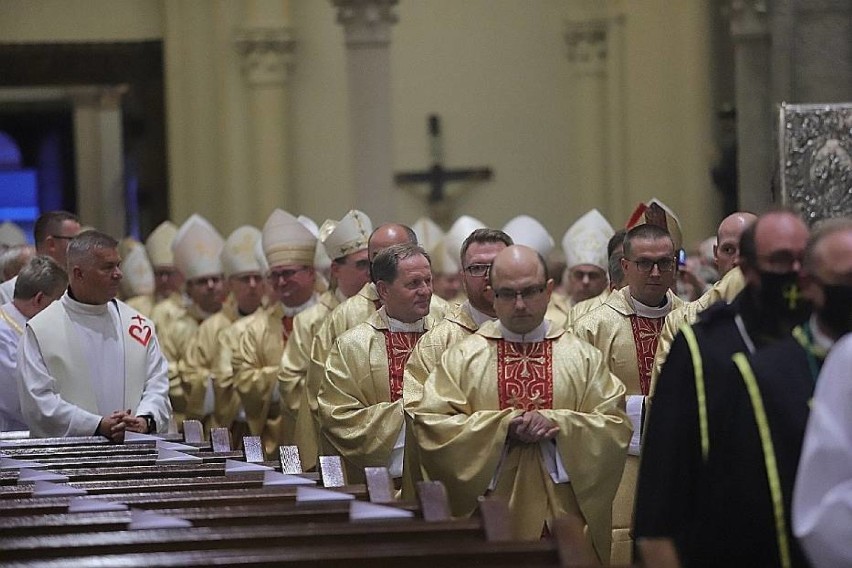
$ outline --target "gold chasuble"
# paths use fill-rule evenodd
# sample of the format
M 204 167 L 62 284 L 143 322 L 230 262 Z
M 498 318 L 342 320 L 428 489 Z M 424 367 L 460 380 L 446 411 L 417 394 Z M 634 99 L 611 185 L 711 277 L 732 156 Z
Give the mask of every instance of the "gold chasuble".
M 375 285 L 371 282 L 364 285 L 358 293 L 343 302 L 332 311 L 322 324 L 311 346 L 311 359 L 305 382 L 306 398 L 315 422 L 316 430 L 320 429 L 316 398 L 319 387 L 325 376 L 325 367 L 327 358 L 336 339 L 346 331 L 367 320 L 369 316 L 377 311 L 381 304 Z M 451 309 L 447 302 L 433 294 L 431 299 L 430 314 L 438 320 Z M 320 452 L 334 451 L 325 441 L 324 436 L 319 436 L 318 441 Z
M 279 392 L 282 399 L 288 400 L 295 396 L 300 396 L 300 401 L 297 413 L 293 442 L 298 448 L 303 469 L 307 471 L 317 466 L 318 446 L 317 442 L 318 432 L 310 409 L 305 387 L 307 374 L 310 363 L 310 354 L 313 341 L 325 319 L 340 303 L 340 298 L 332 289 L 323 293 L 319 298 L 317 304 L 298 314 L 293 320 L 293 331 L 284 349 L 277 377 Z
M 607 299 L 612 292 L 608 287 L 601 294 L 573 305 L 569 312 L 565 322 L 565 328 L 570 330 L 575 322 L 581 317 L 590 311 L 602 305 Z
M 559 293 L 553 292 L 545 315 L 545 318 L 553 322 L 557 327 L 566 328 L 566 322 L 572 306 L 571 299 Z
M 619 489 L 613 507 L 613 563 L 627 564 L 631 562 L 632 542 L 629 533 L 632 524 L 633 506 L 640 448 L 640 428 L 646 397 L 650 391 L 651 376 L 660 332 L 666 315 L 684 303 L 669 290 L 666 294 L 667 302 L 663 308 L 644 308 L 631 297 L 628 286 L 618 291 L 614 291 L 601 306 L 592 310 L 575 322 L 572 333 L 600 350 L 609 369 L 626 387 L 627 397 L 627 412 L 633 424 L 634 432 Z
M 240 443 L 242 437 L 249 434 L 245 415 L 240 398 L 234 383 L 234 377 L 235 373 L 233 365 L 234 353 L 239 351 L 240 342 L 243 334 L 252 321 L 265 317 L 265 312 L 268 308 L 262 306 L 252 314 L 242 317 L 219 333 L 218 342 L 219 349 L 213 371 L 212 378 L 215 400 L 213 423 L 220 427 L 227 427 L 231 430 L 232 438 L 236 445 Z
M 389 467 L 392 477 L 402 476 L 404 439 L 402 399 L 404 369 L 412 350 L 423 332 L 433 328 L 437 320 L 430 314 L 414 324 L 404 324 L 390 320 L 382 307 L 365 321 L 346 332 L 337 339 L 327 359 L 325 375 L 317 394 L 318 410 L 324 436 L 333 447 L 345 459 L 350 482 L 364 482 L 363 468 L 370 466 Z
M 233 354 L 234 384 L 244 408 L 249 429 L 252 435 L 261 436 L 267 457 L 273 458 L 278 455 L 278 447 L 283 444 L 292 445 L 301 393 L 296 391 L 286 399 L 280 398 L 277 378 L 285 345 L 293 331 L 293 320 L 296 315 L 315 304 L 318 299 L 314 295 L 307 303 L 294 308 L 288 308 L 279 302 L 251 319 L 241 336 L 239 347 Z
M 187 417 L 187 394 L 184 388 L 184 383 L 181 373 L 181 363 L 191 340 L 197 332 L 199 325 L 210 315 L 203 312 L 195 304 L 191 304 L 182 309 L 182 313 L 174 313 L 177 317 L 165 326 L 163 330 L 158 332 L 160 338 L 162 351 L 168 362 L 170 389 L 170 397 L 174 406 L 177 401 L 181 408 L 181 412 L 175 411 L 174 415 L 178 428 L 182 430 L 182 423 Z
M 170 388 L 169 395 L 173 410 L 173 416 L 176 423 L 180 426 L 185 416 L 186 401 L 179 375 L 178 362 L 183 353 L 176 353 L 177 349 L 172 342 L 171 349 L 165 343 L 170 327 L 186 313 L 186 306 L 184 298 L 180 293 L 174 292 L 153 306 L 150 319 L 154 322 L 156 331 L 161 343 L 161 350 L 167 359 Z
M 402 499 L 406 500 L 415 498 L 416 483 L 424 479 L 419 459 L 419 450 L 414 434 L 411 418 L 411 408 L 419 402 L 423 391 L 423 385 L 431 372 L 439 363 L 444 352 L 451 346 L 460 342 L 475 332 L 482 323 L 494 320 L 489 316 L 475 309 L 466 300 L 460 305 L 456 306 L 432 329 L 423 335 L 412 352 L 405 369 L 403 385 L 403 396 L 406 426 L 406 436 L 403 472 Z
M 588 526 L 593 547 L 603 563 L 609 560 L 612 504 L 624 464 L 631 428 L 624 411 L 624 387 L 607 371 L 600 352 L 545 320 L 540 328 L 527 335 L 525 343 L 495 322 L 486 323 L 467 339 L 449 348 L 425 383 L 422 398 L 410 406 L 423 469 L 429 478 L 446 484 L 454 515 L 468 516 L 475 510 L 478 497 L 491 491 L 506 498 L 509 504 L 515 537 L 530 540 L 539 539 L 547 522 L 568 512 L 580 516 Z M 528 410 L 535 410 L 556 423 L 560 430 L 555 439 L 527 445 L 507 438 L 510 422 Z
M 141 294 L 127 299 L 125 303 L 143 315 L 150 318 L 154 305 L 154 298 L 152 294 Z
M 221 310 L 202 322 L 194 336 L 190 338 L 184 356 L 179 363 L 179 368 L 182 384 L 186 399 L 186 419 L 202 420 L 208 428 L 222 426 L 215 421 L 215 408 L 209 403 L 220 401 L 211 380 L 218 362 L 220 333 L 240 317 L 234 296 L 230 293 L 224 302 Z
M 716 302 L 723 301 L 729 303 L 745 288 L 745 281 L 740 267 L 736 267 L 731 270 L 698 299 L 684 305 L 667 315 L 659 338 L 652 376 L 650 395 L 654 393 L 657 378 L 665 361 L 674 338 L 684 324 L 693 324 L 697 319 L 700 313 Z

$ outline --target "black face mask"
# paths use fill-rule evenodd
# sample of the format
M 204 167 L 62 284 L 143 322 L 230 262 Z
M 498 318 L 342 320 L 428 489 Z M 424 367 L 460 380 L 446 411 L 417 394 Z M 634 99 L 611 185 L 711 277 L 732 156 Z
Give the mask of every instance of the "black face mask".
M 819 309 L 817 314 L 820 324 L 826 327 L 828 331 L 837 338 L 852 331 L 852 285 L 829 285 L 821 284 L 825 299 L 824 305 Z
M 785 273 L 779 273 L 759 271 L 761 283 L 759 298 L 761 307 L 767 317 L 775 319 L 786 326 L 793 327 L 802 323 L 808 318 L 812 307 L 810 302 L 803 296 L 798 284 L 798 273 L 794 271 Z

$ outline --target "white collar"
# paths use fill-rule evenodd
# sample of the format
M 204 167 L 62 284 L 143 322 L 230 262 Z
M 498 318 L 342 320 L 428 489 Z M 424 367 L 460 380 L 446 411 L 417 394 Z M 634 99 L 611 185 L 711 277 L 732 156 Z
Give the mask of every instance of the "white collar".
M 506 341 L 518 343 L 530 343 L 543 341 L 549 328 L 549 321 L 545 318 L 536 328 L 525 334 L 518 334 L 509 330 L 500 322 L 499 326 L 500 326 L 501 335 Z
M 288 317 L 293 317 L 315 304 L 317 300 L 316 295 L 317 294 L 313 294 L 306 302 L 301 305 L 293 307 L 287 306 L 281 302 L 281 305 L 283 309 L 284 315 Z
M 70 297 L 69 293 L 67 290 L 60 300 L 65 308 L 69 311 L 83 315 L 93 316 L 107 314 L 109 303 L 101 304 L 88 304 L 82 303 Z
M 656 307 L 648 306 L 644 304 L 631 295 L 628 289 L 628 295 L 633 307 L 635 314 L 641 317 L 652 318 L 664 318 L 671 310 L 672 301 L 668 294 L 666 293 L 664 306 Z
M 384 305 L 378 310 L 388 323 L 388 329 L 392 332 L 412 332 L 421 333 L 425 331 L 425 325 L 424 318 L 421 318 L 414 322 L 410 323 L 400 321 L 389 316 L 386 311 Z
M 471 305 L 469 301 L 465 301 L 463 305 L 463 309 L 466 309 L 471 318 L 476 324 L 478 327 L 489 321 L 493 321 L 497 319 L 482 312 L 476 308 Z

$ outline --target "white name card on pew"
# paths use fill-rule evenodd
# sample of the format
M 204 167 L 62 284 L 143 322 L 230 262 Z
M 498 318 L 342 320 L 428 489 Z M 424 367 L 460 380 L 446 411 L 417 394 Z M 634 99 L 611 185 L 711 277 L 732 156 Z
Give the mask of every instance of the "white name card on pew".
M 31 495 L 38 497 L 47 496 L 78 496 L 88 494 L 85 490 L 66 485 L 57 484 L 47 481 L 36 481 Z
M 183 453 L 175 450 L 163 449 L 159 449 L 156 464 L 167 463 L 192 462 L 203 462 L 202 458 Z
M 37 481 L 68 482 L 69 478 L 65 475 L 48 471 L 26 468 L 19 469 L 18 484 L 27 483 L 31 483 Z
M 124 443 L 155 443 L 160 440 L 162 440 L 162 437 L 156 435 L 146 434 L 130 431 L 125 431 Z
M 131 509 L 131 520 L 127 528 L 131 530 L 173 528 L 184 528 L 193 526 L 191 521 L 182 518 L 158 514 L 150 511 Z
M 341 501 L 355 500 L 355 496 L 347 493 L 312 487 L 307 487 L 297 486 L 296 501 L 300 502 Z
M 48 467 L 49 466 L 35 461 L 25 460 L 20 460 L 8 457 L 0 458 L 0 470 L 10 470 L 26 468 L 32 469 Z
M 351 521 L 389 519 L 410 518 L 414 518 L 414 512 L 390 506 L 382 505 L 357 500 L 351 502 L 350 507 L 349 516 Z
M 316 485 L 316 482 L 301 476 L 295 475 L 285 474 L 275 471 L 268 471 L 264 473 L 263 486 L 312 486 Z
M 234 473 L 254 472 L 261 471 L 275 471 L 271 467 L 260 464 L 246 462 L 242 462 L 237 460 L 225 459 L 225 474 Z
M 183 452 L 193 452 L 193 451 L 197 452 L 199 449 L 196 447 L 180 443 L 167 441 L 162 439 L 158 439 L 155 446 L 159 449 L 173 450 Z
M 99 512 L 122 511 L 127 510 L 128 506 L 124 503 L 120 503 L 84 497 L 74 497 L 69 501 L 68 510 L 69 513 L 89 512 Z

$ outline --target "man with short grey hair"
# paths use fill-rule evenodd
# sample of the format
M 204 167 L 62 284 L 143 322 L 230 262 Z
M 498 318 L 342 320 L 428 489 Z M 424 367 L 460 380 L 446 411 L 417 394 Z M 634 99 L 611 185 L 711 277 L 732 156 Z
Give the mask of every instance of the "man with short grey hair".
M 166 430 L 171 412 L 168 396 L 167 364 L 162 354 L 151 321 L 115 298 L 122 276 L 116 240 L 103 233 L 92 230 L 80 234 L 70 242 L 67 252 L 69 289 L 61 298 L 27 323 L 18 356 L 20 377 L 19 390 L 21 407 L 33 436 L 86 436 L 99 434 L 121 443 L 126 431 L 149 433 Z
M 19 272 L 15 287 L 13 300 L 0 307 L 0 431 L 17 430 L 26 430 L 27 426 L 22 415 L 18 396 L 17 359 L 18 345 L 27 321 L 64 294 L 68 282 L 66 272 L 48 256 L 35 256 Z

